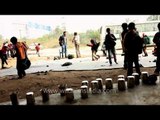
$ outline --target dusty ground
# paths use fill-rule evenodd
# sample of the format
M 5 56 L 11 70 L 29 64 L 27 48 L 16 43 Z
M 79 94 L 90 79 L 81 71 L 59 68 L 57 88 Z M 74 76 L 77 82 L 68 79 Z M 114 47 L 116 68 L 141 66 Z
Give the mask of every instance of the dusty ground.
M 64 83 L 68 85 L 68 87 L 73 87 L 71 88 L 76 89 L 80 88 L 81 84 L 81 81 L 86 80 L 90 81 L 95 80 L 95 79 L 101 77 L 104 81 L 107 77 L 111 77 L 112 78 L 114 83 L 117 82 L 117 76 L 121 74 L 126 76 L 126 72 L 128 71 L 121 69 L 114 69 L 110 70 L 104 70 L 84 71 L 74 71 L 56 72 L 50 71 L 47 73 L 39 73 L 27 74 L 27 76 L 25 78 L 21 79 L 17 79 L 17 75 L 11 76 L 0 77 L 0 102 L 10 101 L 10 99 L 9 94 L 14 91 L 18 91 L 18 98 L 20 99 L 25 98 L 26 93 L 31 91 L 34 92 L 35 97 L 40 95 L 40 89 L 45 88 L 49 88 L 51 92 L 51 94 L 57 92 L 58 90 L 58 85 Z M 49 58 L 44 56 L 40 57 L 37 57 L 37 55 L 30 56 L 29 57 L 31 61 L 35 61 L 39 59 L 48 60 L 46 59 L 51 59 L 51 57 Z M 9 65 L 5 66 L 8 67 L 15 66 L 16 60 L 17 59 L 9 58 L 8 61 Z M 151 74 L 152 74 L 155 68 L 141 68 L 141 71 L 147 71 Z
M 49 88 L 51 92 L 51 94 L 57 92 L 58 90 L 58 85 L 64 83 L 73 88 L 73 89 L 77 89 L 80 88 L 81 84 L 81 81 L 86 80 L 91 81 L 96 79 L 97 78 L 103 78 L 104 81 L 107 77 L 111 77 L 113 80 L 113 82 L 117 82 L 117 75 L 123 74 L 121 75 L 126 75 L 126 70 L 120 69 L 113 69 L 111 70 L 103 70 L 85 71 L 74 71 L 56 72 L 50 71 L 47 73 L 41 73 L 27 74 L 27 76 L 25 78 L 21 79 L 17 79 L 17 75 L 13 76 L 6 76 L 2 78 L 0 78 L 0 102 L 2 102 L 9 101 L 10 99 L 9 94 L 14 91 L 19 91 L 18 96 L 21 100 L 21 98 L 25 98 L 25 94 L 30 91 L 34 92 L 35 96 L 39 96 L 40 94 L 40 89 L 45 88 Z M 141 68 L 142 71 L 147 71 L 152 74 L 155 68 Z

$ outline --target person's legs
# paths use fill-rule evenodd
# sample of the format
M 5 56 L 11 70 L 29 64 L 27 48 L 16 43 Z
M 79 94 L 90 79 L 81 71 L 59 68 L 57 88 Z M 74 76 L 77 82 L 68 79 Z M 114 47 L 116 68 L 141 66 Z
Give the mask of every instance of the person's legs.
M 16 66 L 17 70 L 17 73 L 19 77 L 17 78 L 21 79 L 23 76 L 23 69 L 22 62 L 23 61 L 19 60 L 17 62 L 17 68 Z
M 111 51 L 112 53 L 114 58 L 114 62 L 117 64 L 118 64 L 117 61 L 115 50 L 115 48 L 112 48 Z
M 94 61 L 94 51 L 92 49 L 92 61 Z
M 128 55 L 128 56 L 127 60 L 128 58 L 128 63 L 127 76 L 128 76 L 132 75 L 133 71 L 133 56 L 132 55 Z
M 80 57 L 79 52 L 79 45 L 75 44 L 76 57 L 79 58 Z
M 77 56 L 80 57 L 81 57 L 80 50 L 80 48 L 78 44 L 76 49 L 77 53 Z
M 64 54 L 65 50 L 64 49 L 64 45 L 62 45 L 61 48 L 62 50 L 61 55 L 62 53 L 62 58 L 64 58 Z
M 67 58 L 67 45 L 64 45 L 64 46 L 65 58 Z
M 96 55 L 96 51 L 94 50 L 93 52 L 94 60 L 98 60 L 99 58 L 100 57 Z
M 4 66 L 5 62 L 8 66 L 8 64 L 6 60 L 6 57 L 3 55 L 2 54 L 1 61 L 2 59 L 1 66 L 2 64 L 2 69 L 5 68 Z
M 156 68 L 154 72 L 156 75 L 159 75 L 160 67 L 160 52 L 157 51 L 157 55 Z
M 27 75 L 26 74 L 25 70 L 22 70 L 22 75 L 23 77 Z
M 40 52 L 38 50 L 37 55 L 38 53 L 38 57 L 40 57 Z
M 112 65 L 111 54 L 111 49 L 108 49 L 108 56 L 110 65 Z
M 4 61 L 2 57 L 1 58 L 1 67 L 3 70 L 4 66 Z
M 144 56 L 148 56 L 148 54 L 146 50 L 146 48 L 148 47 L 144 46 L 143 47 Z
M 19 77 L 17 78 L 21 79 L 23 75 L 22 76 L 22 72 L 20 68 L 17 68 L 17 73 Z
M 127 56 L 128 58 L 127 53 L 128 52 L 124 52 L 124 69 L 127 69 L 128 63 Z
M 140 77 L 141 75 L 139 63 L 138 60 L 139 62 L 138 55 L 135 55 L 134 58 L 135 67 L 136 71 L 139 75 Z

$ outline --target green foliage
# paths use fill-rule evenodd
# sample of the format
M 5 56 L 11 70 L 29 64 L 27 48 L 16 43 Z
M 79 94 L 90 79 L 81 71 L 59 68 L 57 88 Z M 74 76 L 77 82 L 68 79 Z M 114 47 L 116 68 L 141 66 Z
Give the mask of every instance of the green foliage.
M 39 42 L 40 43 L 46 48 L 54 48 L 59 46 L 58 40 L 60 35 L 62 35 L 63 31 L 63 29 L 61 29 L 58 25 L 53 32 L 52 30 L 52 32 L 37 39 L 36 40 L 35 42 Z M 91 38 L 93 39 L 97 39 L 95 40 L 100 41 L 100 34 L 99 30 L 90 30 L 86 31 L 86 33 L 79 33 L 80 37 L 81 46 L 85 46 L 88 42 L 89 43 Z M 73 43 L 72 42 L 73 37 L 73 33 L 67 33 L 68 43 L 68 47 L 70 48 L 74 47 Z
M 45 48 L 52 48 L 59 47 L 59 40 L 58 42 L 59 36 L 63 34 L 64 29 L 59 27 L 58 25 L 55 29 L 48 34 L 43 36 L 36 39 L 31 39 L 23 38 L 18 40 L 21 41 L 26 41 L 26 42 L 29 46 L 32 43 L 39 43 Z M 87 43 L 89 43 L 91 38 L 93 39 L 97 39 L 95 40 L 100 41 L 100 34 L 99 30 L 90 30 L 86 31 L 86 33 L 79 33 L 80 37 L 81 46 L 86 46 Z M 70 48 L 74 47 L 73 43 L 72 42 L 73 37 L 73 33 L 67 33 L 68 43 L 68 47 Z M 1 41 L 4 41 L 1 35 L 0 36 L 0 46 L 2 43 Z
M 90 30 L 86 31 L 86 33 L 82 33 L 80 34 L 81 40 L 81 44 L 84 45 L 85 45 L 90 42 L 90 39 L 97 39 L 95 40 L 100 41 L 100 34 L 99 30 L 93 31 L 95 30 Z

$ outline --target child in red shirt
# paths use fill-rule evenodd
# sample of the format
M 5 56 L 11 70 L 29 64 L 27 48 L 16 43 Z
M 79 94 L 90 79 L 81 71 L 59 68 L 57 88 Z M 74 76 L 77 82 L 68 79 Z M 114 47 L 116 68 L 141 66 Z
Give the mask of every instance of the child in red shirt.
M 40 52 L 39 54 L 40 48 L 40 43 L 39 42 L 36 46 L 35 45 L 36 53 L 38 56 L 39 58 L 40 56 Z
M 6 55 L 7 50 L 7 46 L 3 45 L 2 49 L 0 51 L 0 56 L 2 63 L 1 61 L 1 65 L 2 69 L 6 68 L 4 66 L 5 62 L 8 66 L 7 57 L 7 53 Z
M 98 48 L 100 43 L 97 43 L 96 40 L 91 39 L 90 42 L 92 44 L 87 44 L 87 46 L 91 47 L 92 55 L 92 61 L 98 60 L 100 57 L 99 55 L 96 55 Z

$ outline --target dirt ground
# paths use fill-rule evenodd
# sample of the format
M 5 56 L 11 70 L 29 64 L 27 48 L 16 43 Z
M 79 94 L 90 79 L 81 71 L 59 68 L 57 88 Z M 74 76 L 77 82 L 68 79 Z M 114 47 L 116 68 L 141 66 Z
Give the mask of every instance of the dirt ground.
M 84 71 L 69 71 L 59 72 L 49 71 L 46 73 L 36 73 L 28 74 L 22 79 L 17 79 L 18 76 L 16 75 L 1 77 L 0 78 L 0 102 L 10 101 L 10 93 L 16 91 L 18 92 L 18 98 L 21 99 L 25 98 L 26 93 L 33 91 L 35 96 L 40 96 L 41 94 L 40 90 L 43 88 L 47 88 L 50 89 L 51 93 L 50 91 L 51 94 L 58 92 L 58 85 L 63 84 L 67 84 L 68 87 L 72 87 L 74 89 L 79 89 L 81 85 L 81 81 L 86 80 L 90 81 L 89 82 L 96 79 L 97 78 L 102 78 L 103 80 L 103 82 L 106 78 L 110 77 L 112 78 L 114 83 L 118 82 L 117 81 L 117 76 L 121 74 L 126 76 L 127 71 L 123 69 L 118 69 L 106 70 L 102 69 L 104 70 L 96 70 L 88 71 L 90 70 Z M 31 62 L 39 60 L 46 60 L 53 59 L 53 56 L 48 56 L 50 57 L 45 56 L 37 57 L 37 55 L 31 54 L 33 55 L 29 55 Z M 16 58 L 9 58 L 8 61 L 8 65 L 4 66 L 8 68 L 14 66 L 15 66 L 16 60 Z M 156 67 L 150 68 L 145 68 L 141 67 L 141 71 L 146 71 L 150 73 L 148 74 L 152 74 L 155 68 Z M 33 53 L 35 53 L 34 50 Z M 86 55 L 86 54 L 87 53 L 83 54 Z
M 112 78 L 114 83 L 117 82 L 117 76 L 121 74 L 126 76 L 126 73 L 127 71 L 123 69 L 114 69 L 110 70 L 102 70 L 82 71 L 72 71 L 58 72 L 50 71 L 46 73 L 44 72 L 40 73 L 36 73 L 28 74 L 22 79 L 17 79 L 18 76 L 16 75 L 1 77 L 0 78 L 0 102 L 10 101 L 10 96 L 9 96 L 11 92 L 16 91 L 18 92 L 18 98 L 21 99 L 25 98 L 26 93 L 33 91 L 35 96 L 40 96 L 41 94 L 40 90 L 43 88 L 47 88 L 51 90 L 50 94 L 53 94 L 58 92 L 58 85 L 63 84 L 67 84 L 68 87 L 72 87 L 74 89 L 79 89 L 81 85 L 81 81 L 86 80 L 90 81 L 89 82 L 96 79 L 97 78 L 102 78 L 103 80 L 103 82 L 106 78 L 110 77 Z M 152 74 L 155 68 L 141 68 L 141 71 L 147 71 L 151 74 Z M 14 66 L 16 61 L 14 60 L 16 59 L 9 59 L 8 62 L 10 66 Z M 31 57 L 29 58 L 33 61 L 37 59 L 37 57 Z M 41 57 L 41 59 L 49 59 L 46 57 Z

